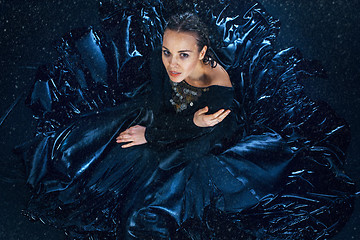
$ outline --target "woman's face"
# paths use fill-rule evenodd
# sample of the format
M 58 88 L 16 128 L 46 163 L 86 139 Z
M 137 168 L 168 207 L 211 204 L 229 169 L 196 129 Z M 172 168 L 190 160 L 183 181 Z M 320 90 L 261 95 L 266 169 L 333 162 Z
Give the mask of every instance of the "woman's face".
M 185 79 L 189 77 L 196 77 L 199 73 L 202 64 L 201 60 L 202 60 L 205 54 L 206 50 L 206 45 L 200 52 L 197 45 L 197 41 L 194 33 L 184 32 L 178 32 L 171 30 L 165 30 L 163 38 L 162 53 L 162 60 L 165 67 L 170 78 L 174 82 L 180 82 Z

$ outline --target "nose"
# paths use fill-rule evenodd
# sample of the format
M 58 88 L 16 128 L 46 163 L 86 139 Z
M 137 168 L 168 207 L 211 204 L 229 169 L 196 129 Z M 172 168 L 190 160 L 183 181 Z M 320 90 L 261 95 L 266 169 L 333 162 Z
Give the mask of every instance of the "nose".
M 169 62 L 170 67 L 176 67 L 178 62 L 176 58 L 174 57 L 170 57 Z

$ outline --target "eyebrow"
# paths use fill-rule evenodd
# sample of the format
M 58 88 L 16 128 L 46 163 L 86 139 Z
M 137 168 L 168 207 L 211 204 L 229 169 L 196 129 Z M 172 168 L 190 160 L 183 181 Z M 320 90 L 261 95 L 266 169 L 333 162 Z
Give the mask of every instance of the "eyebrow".
M 178 51 L 179 53 L 188 52 L 194 52 L 191 50 L 182 50 Z M 170 50 L 164 46 L 161 46 L 167 50 Z

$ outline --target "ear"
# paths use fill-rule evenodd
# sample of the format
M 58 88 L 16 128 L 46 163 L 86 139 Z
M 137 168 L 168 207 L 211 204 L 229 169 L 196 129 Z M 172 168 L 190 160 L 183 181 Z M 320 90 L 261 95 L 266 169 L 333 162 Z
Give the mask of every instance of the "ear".
M 205 55 L 207 50 L 207 47 L 206 44 L 200 52 L 199 59 L 202 60 L 203 60 L 203 59 Z

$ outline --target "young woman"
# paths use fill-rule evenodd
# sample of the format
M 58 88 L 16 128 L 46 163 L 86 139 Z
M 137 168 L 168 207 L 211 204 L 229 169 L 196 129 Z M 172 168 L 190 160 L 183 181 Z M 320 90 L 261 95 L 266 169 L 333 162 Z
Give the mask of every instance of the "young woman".
M 264 21 L 264 15 L 242 26 L 244 32 L 247 26 L 251 41 L 261 38 L 258 44 L 251 45 L 245 42 L 242 52 L 247 59 L 240 63 L 235 61 L 230 75 L 210 45 L 210 40 L 205 26 L 196 14 L 188 12 L 171 16 L 165 27 L 161 47 L 148 56 L 149 67 L 145 73 L 151 79 L 149 86 L 129 100 L 120 102 L 114 107 L 83 115 L 44 136 L 39 136 L 21 148 L 29 170 L 28 181 L 35 191 L 27 212 L 31 217 L 63 229 L 73 238 L 84 239 L 270 239 L 312 239 L 326 235 L 336 225 L 342 226 L 337 216 L 338 211 L 351 212 L 352 183 L 335 168 L 338 155 L 331 151 L 334 141 L 311 129 L 301 115 L 315 104 L 300 94 L 295 97 L 303 101 L 294 103 L 293 89 L 298 85 L 285 85 L 297 81 L 287 74 L 296 68 L 288 63 L 296 60 L 295 54 L 289 51 L 278 54 L 269 51 L 262 54 L 268 43 L 261 34 L 261 28 L 257 21 Z M 248 77 L 257 89 L 252 94 L 245 89 Z M 78 51 L 87 38 L 82 36 L 76 46 Z M 234 49 L 235 44 L 244 44 L 244 39 L 235 42 L 227 49 Z M 238 56 L 242 53 L 236 49 L 231 54 Z M 256 103 L 248 101 L 251 97 L 258 98 Z M 88 73 L 96 77 L 95 68 Z M 294 116 L 299 117 L 303 124 L 299 124 Z M 253 61 L 246 73 L 249 59 Z M 225 43 L 231 38 L 225 34 Z M 234 24 L 229 33 L 239 25 Z M 90 60 L 84 58 L 84 63 L 88 64 Z
M 189 218 L 200 218 L 205 208 L 210 204 L 212 192 L 208 170 L 202 163 L 204 157 L 216 146 L 235 133 L 235 119 L 228 117 L 233 99 L 233 89 L 228 75 L 222 66 L 213 59 L 209 52 L 209 41 L 206 28 L 195 14 L 187 13 L 173 16 L 169 21 L 163 36 L 162 50 L 155 50 L 151 57 L 151 93 L 102 112 L 84 116 L 50 136 L 40 139 L 27 148 L 26 159 L 31 166 L 29 181 L 39 192 L 31 201 L 28 212 L 31 216 L 63 228 L 72 236 L 116 236 L 121 239 L 132 236 L 142 239 L 149 237 L 170 238 L 170 229 L 176 229 Z M 157 225 L 166 223 L 166 227 L 157 227 Z M 204 189 L 195 191 L 199 187 Z M 200 204 L 199 199 L 205 201 Z
M 229 95 L 224 92 L 224 96 L 214 101 L 223 101 L 229 105 L 232 95 L 232 86 L 226 70 L 207 55 L 209 44 L 206 29 L 204 25 L 199 25 L 201 22 L 193 15 L 188 13 L 181 16 L 176 16 L 171 19 L 164 33 L 162 48 L 162 63 L 173 86 L 183 87 L 182 91 L 175 90 L 179 96 L 171 101 L 177 112 L 185 110 L 188 106 L 196 111 L 193 115 L 193 122 L 186 122 L 186 124 L 195 125 L 199 127 L 209 127 L 214 126 L 222 121 L 230 112 L 230 110 L 221 109 L 212 114 L 207 114 L 209 110 L 208 105 L 200 109 L 192 104 L 200 97 L 200 93 L 205 90 L 209 91 L 209 86 L 213 89 L 224 88 L 228 87 Z M 121 133 L 117 139 L 117 143 L 131 142 L 122 146 L 126 147 L 124 148 L 147 143 L 145 136 L 146 128 L 138 125 L 136 125 Z M 190 94 L 184 91 L 184 89 L 192 89 L 196 90 Z M 154 86 L 161 86 L 161 83 Z M 210 92 L 217 91 L 212 89 Z

